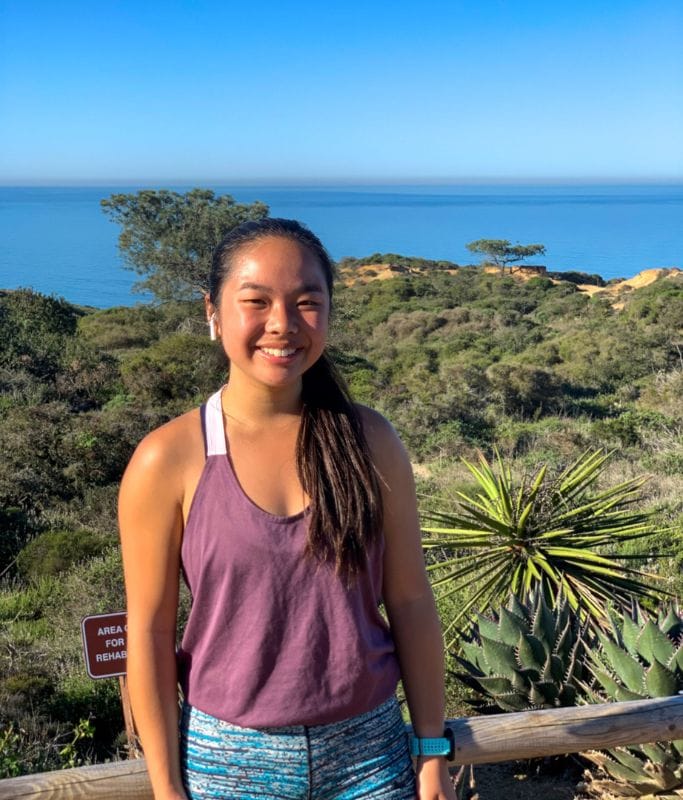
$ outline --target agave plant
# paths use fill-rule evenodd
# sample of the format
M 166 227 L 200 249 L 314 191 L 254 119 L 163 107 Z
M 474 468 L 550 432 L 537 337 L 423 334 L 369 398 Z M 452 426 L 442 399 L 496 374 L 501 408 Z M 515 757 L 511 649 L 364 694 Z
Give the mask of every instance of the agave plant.
M 633 619 L 625 614 L 622 619 L 610 613 L 610 632 L 599 634 L 600 649 L 591 651 L 588 666 L 596 681 L 596 687 L 584 686 L 588 699 L 593 702 L 620 701 L 671 696 L 683 691 L 683 616 L 672 606 L 663 609 L 655 620 L 636 606 Z M 670 742 L 656 743 L 612 749 L 606 752 L 592 751 L 581 754 L 600 768 L 598 777 L 587 771 L 580 789 L 593 797 L 683 798 L 683 739 Z
M 507 606 L 492 614 L 491 619 L 479 614 L 468 633 L 461 638 L 462 655 L 454 656 L 465 672 L 456 673 L 457 679 L 484 696 L 468 702 L 481 713 L 490 713 L 498 710 L 517 711 L 575 705 L 578 685 L 582 677 L 584 653 L 589 645 L 587 627 L 571 609 L 565 597 L 561 595 L 553 607 L 549 607 L 541 591 L 535 591 L 524 602 L 512 594 Z
M 463 461 L 477 483 L 478 493 L 473 497 L 458 491 L 460 501 L 456 510 L 431 512 L 428 516 L 430 525 L 424 527 L 423 547 L 445 557 L 432 558 L 428 567 L 438 601 L 471 586 L 473 590 L 457 614 L 452 616 L 444 634 L 451 645 L 455 637 L 449 635 L 474 606 L 481 610 L 495 602 L 502 602 L 509 593 L 522 593 L 539 586 L 549 603 L 561 588 L 573 610 L 579 610 L 579 601 L 593 620 L 604 623 L 606 602 L 629 603 L 632 596 L 659 598 L 651 583 L 658 576 L 631 568 L 624 561 L 627 557 L 613 554 L 624 542 L 652 535 L 651 512 L 635 509 L 645 477 L 631 479 L 606 489 L 595 488 L 610 455 L 600 450 L 585 452 L 573 463 L 553 478 L 543 465 L 532 478 L 524 477 L 517 483 L 497 452 L 495 468 L 480 453 L 479 466 Z M 656 554 L 644 552 L 627 558 L 652 558 Z

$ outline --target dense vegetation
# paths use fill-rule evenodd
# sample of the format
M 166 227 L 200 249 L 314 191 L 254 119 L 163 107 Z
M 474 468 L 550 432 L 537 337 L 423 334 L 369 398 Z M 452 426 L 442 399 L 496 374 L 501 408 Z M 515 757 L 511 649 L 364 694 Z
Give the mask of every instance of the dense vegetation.
M 335 300 L 332 349 L 358 400 L 379 409 L 394 423 L 412 454 L 424 511 L 452 506 L 455 489 L 467 491 L 473 480 L 458 458 L 476 460 L 478 449 L 490 457 L 497 448 L 516 475 L 536 471 L 542 463 L 559 470 L 591 447 L 615 451 L 601 480 L 604 486 L 647 473 L 641 501 L 660 532 L 649 547 L 673 555 L 646 565 L 665 577 L 662 586 L 680 597 L 683 507 L 683 274 L 674 274 L 620 295 L 579 292 L 575 280 L 557 282 L 543 276 L 529 279 L 402 258 L 410 270 L 387 280 L 340 283 Z M 227 367 L 218 345 L 209 341 L 200 304 L 196 300 L 93 311 L 29 291 L 0 293 L 0 546 L 0 777 L 115 756 L 123 739 L 116 681 L 92 681 L 85 675 L 80 642 L 81 616 L 123 608 L 115 509 L 118 480 L 135 445 L 151 428 L 199 403 L 224 380 Z M 397 257 L 376 255 L 362 263 L 395 263 Z

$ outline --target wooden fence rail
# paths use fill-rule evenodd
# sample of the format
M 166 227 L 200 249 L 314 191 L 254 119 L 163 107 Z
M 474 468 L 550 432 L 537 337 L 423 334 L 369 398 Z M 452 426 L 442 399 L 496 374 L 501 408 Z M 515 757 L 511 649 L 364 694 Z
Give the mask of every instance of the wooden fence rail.
M 683 696 L 658 699 L 505 714 L 449 720 L 456 742 L 455 764 L 481 764 L 569 753 L 623 745 L 683 739 Z M 153 800 L 143 759 L 24 776 L 0 781 L 0 800 Z

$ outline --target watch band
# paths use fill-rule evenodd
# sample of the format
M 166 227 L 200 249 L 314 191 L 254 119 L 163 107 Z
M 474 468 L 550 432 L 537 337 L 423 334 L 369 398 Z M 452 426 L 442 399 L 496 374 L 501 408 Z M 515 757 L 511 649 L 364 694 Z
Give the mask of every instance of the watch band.
M 413 735 L 410 736 L 410 753 L 412 757 L 423 756 L 445 756 L 449 760 L 453 760 L 455 755 L 455 746 L 454 737 L 451 729 L 446 727 L 443 737 L 431 738 L 418 737 Z

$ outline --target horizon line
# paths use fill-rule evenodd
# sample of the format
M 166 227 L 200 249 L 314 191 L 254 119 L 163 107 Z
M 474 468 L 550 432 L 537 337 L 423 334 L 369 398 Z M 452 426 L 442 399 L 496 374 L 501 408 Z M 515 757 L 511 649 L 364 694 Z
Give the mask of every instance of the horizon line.
M 308 177 L 251 177 L 247 178 L 213 177 L 142 177 L 110 178 L 103 177 L 85 178 L 0 178 L 0 187 L 6 188 L 43 187 L 135 186 L 145 185 L 170 186 L 210 185 L 217 186 L 270 186 L 274 187 L 375 186 L 467 186 L 508 185 L 512 186 L 557 185 L 683 185 L 683 175 L 658 176 L 517 176 L 458 176 L 438 178 L 408 176 L 402 177 Z

